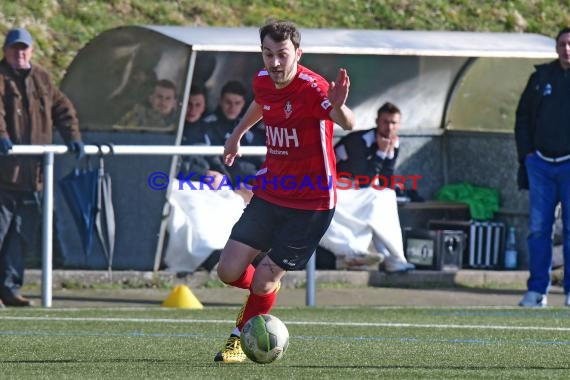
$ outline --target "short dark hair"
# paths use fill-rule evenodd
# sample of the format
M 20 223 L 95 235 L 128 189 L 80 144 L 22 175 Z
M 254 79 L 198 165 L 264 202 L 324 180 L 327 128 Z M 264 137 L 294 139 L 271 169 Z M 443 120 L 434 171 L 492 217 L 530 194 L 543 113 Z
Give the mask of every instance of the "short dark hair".
M 380 117 L 380 114 L 384 113 L 393 114 L 401 114 L 401 112 L 399 108 L 394 104 L 390 102 L 386 102 L 378 109 L 377 114 L 377 116 Z
M 205 98 L 206 96 L 206 90 L 205 86 L 200 83 L 193 83 L 191 86 L 190 91 L 190 95 L 203 95 Z
M 163 79 L 156 81 L 154 87 L 152 88 L 160 87 L 168 89 L 172 89 L 174 92 L 176 98 L 177 96 L 177 89 L 175 84 L 171 81 L 167 79 Z
M 190 96 L 202 95 L 204 97 L 205 109 L 205 111 L 208 107 L 208 103 L 207 92 L 206 88 L 202 83 L 198 82 L 196 83 L 192 83 L 190 90 L 190 95 L 189 93 L 188 101 L 190 101 Z
M 556 37 L 556 41 L 557 43 L 559 39 L 563 34 L 570 33 L 570 27 L 565 27 L 559 31 Z
M 262 46 L 265 37 L 268 36 L 276 42 L 282 42 L 290 39 L 295 49 L 299 48 L 301 40 L 301 36 L 299 30 L 295 24 L 291 22 L 287 21 L 277 20 L 269 20 L 265 25 L 261 27 L 259 31 L 260 35 L 260 39 Z
M 243 84 L 239 81 L 235 80 L 230 80 L 222 87 L 221 92 L 221 96 L 222 96 L 227 93 L 235 94 L 240 95 L 244 97 L 247 93 L 247 91 Z

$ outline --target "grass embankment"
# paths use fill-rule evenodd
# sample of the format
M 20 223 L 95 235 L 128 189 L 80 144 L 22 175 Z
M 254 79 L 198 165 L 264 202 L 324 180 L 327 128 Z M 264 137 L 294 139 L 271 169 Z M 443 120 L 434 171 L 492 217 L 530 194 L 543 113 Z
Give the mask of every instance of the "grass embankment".
M 60 80 L 79 49 L 102 31 L 124 25 L 140 24 L 218 26 L 258 26 L 266 19 L 272 17 L 292 20 L 304 28 L 340 28 L 363 29 L 484 31 L 505 32 L 531 32 L 553 36 L 561 26 L 570 25 L 569 1 L 544 0 L 540 1 L 516 0 L 499 2 L 492 0 L 473 1 L 467 0 L 442 1 L 438 0 L 366 0 L 358 1 L 336 0 L 290 0 L 286 1 L 260 0 L 219 0 L 214 2 L 207 0 L 150 1 L 146 0 L 21 0 L 0 2 L 0 33 L 14 26 L 23 26 L 30 29 L 36 40 L 36 60 L 52 72 L 56 80 Z

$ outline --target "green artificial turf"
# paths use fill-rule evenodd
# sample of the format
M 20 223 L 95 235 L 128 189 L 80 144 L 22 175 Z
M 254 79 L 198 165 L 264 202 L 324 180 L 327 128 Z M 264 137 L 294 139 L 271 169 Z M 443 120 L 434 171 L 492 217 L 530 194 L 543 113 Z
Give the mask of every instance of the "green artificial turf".
M 186 310 L 153 307 L 141 309 L 7 309 L 0 312 L 0 340 L 2 348 L 0 372 L 5 379 L 285 379 L 380 379 L 466 379 L 489 378 L 506 379 L 529 378 L 567 379 L 570 367 L 570 310 L 559 308 L 532 310 L 516 308 L 305 308 L 276 308 L 272 312 L 287 324 L 290 335 L 290 344 L 283 360 L 267 365 L 248 362 L 241 364 L 221 364 L 213 362 L 213 355 L 222 346 L 232 327 L 237 308 L 215 307 L 198 310 Z

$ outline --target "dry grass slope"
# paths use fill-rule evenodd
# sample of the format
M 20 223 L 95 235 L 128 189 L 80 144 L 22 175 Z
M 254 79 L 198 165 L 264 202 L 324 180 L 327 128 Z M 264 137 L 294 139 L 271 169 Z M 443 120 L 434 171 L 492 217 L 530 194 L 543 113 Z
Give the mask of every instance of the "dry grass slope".
M 52 72 L 56 80 L 60 80 L 78 50 L 96 35 L 105 30 L 127 24 L 194 25 L 231 26 L 257 26 L 268 18 L 287 18 L 306 28 L 331 28 L 445 30 L 530 32 L 552 35 L 562 26 L 570 25 L 569 1 L 539 0 L 514 0 L 502 2 L 491 0 L 472 1 L 468 0 L 290 0 L 219 0 L 214 3 L 209 0 L 168 0 L 152 2 L 145 0 L 115 0 L 110 2 L 101 0 L 22 0 L 0 2 L 0 33 L 14 26 L 23 26 L 29 28 L 37 40 L 36 59 Z

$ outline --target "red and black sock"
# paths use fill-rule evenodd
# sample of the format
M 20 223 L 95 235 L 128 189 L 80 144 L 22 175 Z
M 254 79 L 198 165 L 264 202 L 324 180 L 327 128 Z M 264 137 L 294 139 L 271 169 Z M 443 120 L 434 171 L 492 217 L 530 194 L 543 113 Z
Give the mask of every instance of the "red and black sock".
M 257 295 L 250 291 L 249 297 L 248 298 L 240 320 L 237 321 L 237 326 L 240 331 L 248 320 L 256 315 L 265 314 L 269 313 L 276 300 L 277 289 L 276 289 L 270 293 L 261 295 Z

